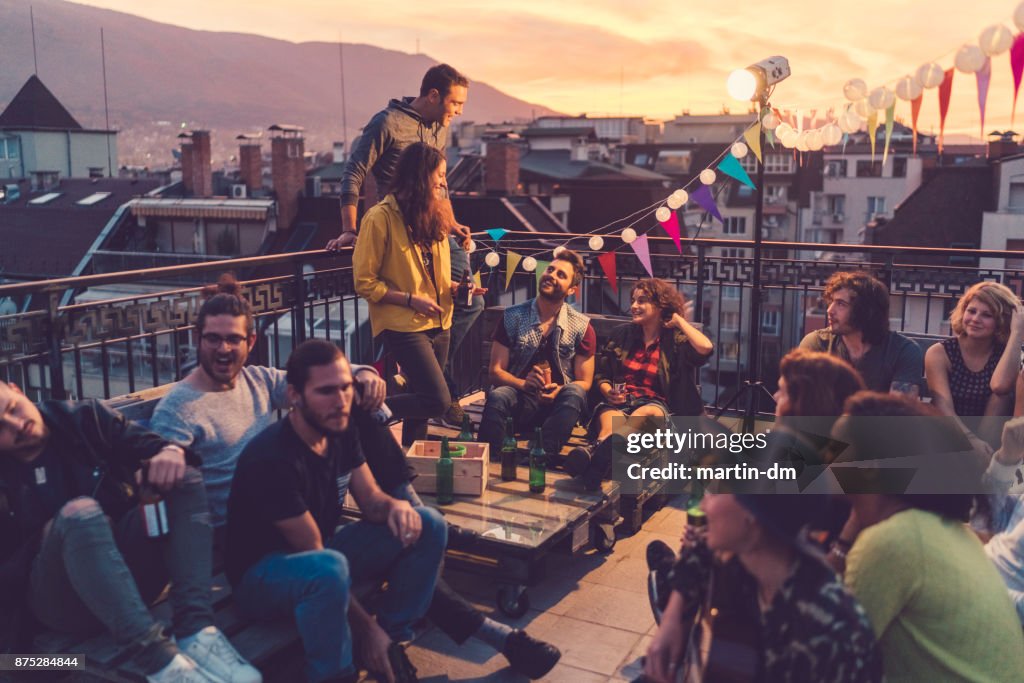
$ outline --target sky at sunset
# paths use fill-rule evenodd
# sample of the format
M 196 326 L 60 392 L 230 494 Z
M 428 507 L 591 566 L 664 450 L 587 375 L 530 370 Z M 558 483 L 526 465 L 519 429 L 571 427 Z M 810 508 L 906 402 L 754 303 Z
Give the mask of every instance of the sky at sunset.
M 725 105 L 742 112 L 744 104 L 730 100 L 724 85 L 728 72 L 777 53 L 789 57 L 793 75 L 777 88 L 773 102 L 778 107 L 821 111 L 843 104 L 842 86 L 849 78 L 862 77 L 870 87 L 889 85 L 929 60 L 950 68 L 955 51 L 966 42 L 977 43 L 979 33 L 990 24 L 1003 23 L 1016 32 L 1012 19 L 1017 4 L 1003 0 L 950 1 L 873 0 L 818 2 L 804 0 L 687 2 L 664 0 L 522 0 L 512 2 L 297 0 L 84 0 L 83 4 L 113 9 L 188 28 L 251 33 L 297 42 L 321 41 L 365 43 L 410 53 L 420 50 L 512 95 L 572 114 L 631 114 L 667 119 L 688 108 L 692 113 L 717 113 Z M 946 132 L 980 135 L 975 75 L 956 73 Z M 994 57 L 985 131 L 1009 128 L 1013 86 L 1008 52 Z M 938 129 L 938 90 L 927 90 L 921 114 L 921 130 Z M 896 115 L 909 120 L 909 103 L 898 101 Z M 472 97 L 464 114 L 472 120 Z

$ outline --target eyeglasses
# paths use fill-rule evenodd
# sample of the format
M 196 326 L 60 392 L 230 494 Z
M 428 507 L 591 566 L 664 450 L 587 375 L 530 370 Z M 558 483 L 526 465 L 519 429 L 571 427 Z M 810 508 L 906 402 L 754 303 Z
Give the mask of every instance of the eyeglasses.
M 221 346 L 221 344 L 225 344 L 230 347 L 237 347 L 246 341 L 246 336 L 234 334 L 225 336 L 212 333 L 204 333 L 201 337 L 201 342 L 208 346 L 216 348 Z

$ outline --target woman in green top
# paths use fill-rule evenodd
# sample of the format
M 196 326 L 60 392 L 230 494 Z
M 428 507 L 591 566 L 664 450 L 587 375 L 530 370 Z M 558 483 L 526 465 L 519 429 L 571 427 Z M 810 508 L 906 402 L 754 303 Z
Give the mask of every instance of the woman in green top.
M 845 563 L 845 583 L 866 611 L 881 647 L 887 681 L 1020 681 L 1024 675 L 1024 642 L 1013 605 L 998 574 L 974 533 L 964 524 L 971 506 L 971 495 L 895 495 L 872 493 L 851 496 L 852 512 L 831 557 Z M 914 443 L 941 443 L 931 419 L 900 419 L 898 435 L 880 434 L 878 421 L 855 423 L 858 417 L 926 418 L 935 414 L 919 403 L 900 396 L 861 392 L 848 399 L 844 411 L 848 418 L 837 425 L 836 436 L 852 446 L 855 455 L 874 458 L 896 455 L 901 446 Z M 847 557 L 842 550 L 852 544 Z

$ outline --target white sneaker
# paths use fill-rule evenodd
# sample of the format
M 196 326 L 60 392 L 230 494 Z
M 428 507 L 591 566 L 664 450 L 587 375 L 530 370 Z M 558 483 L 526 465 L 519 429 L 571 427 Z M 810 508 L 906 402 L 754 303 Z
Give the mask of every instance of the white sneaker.
M 178 643 L 180 650 L 197 664 L 210 680 L 220 683 L 262 683 L 262 677 L 259 671 L 247 662 L 231 644 L 227 637 L 214 626 L 208 626 L 192 636 L 181 639 Z
M 154 674 L 146 676 L 148 683 L 210 683 L 214 680 L 206 675 L 191 658 L 179 653 L 175 655 L 169 664 Z

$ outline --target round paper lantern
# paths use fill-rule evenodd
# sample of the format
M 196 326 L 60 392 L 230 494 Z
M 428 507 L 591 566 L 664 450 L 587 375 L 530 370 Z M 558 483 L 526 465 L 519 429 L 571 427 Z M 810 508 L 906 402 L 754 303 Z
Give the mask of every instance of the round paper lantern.
M 604 241 L 602 237 L 598 235 L 594 235 L 589 238 L 588 243 L 589 248 L 594 251 L 598 251 L 602 249 L 604 245 Z
M 485 262 L 488 266 L 493 267 L 499 266 L 500 259 L 499 254 L 495 252 L 491 251 L 485 257 Z
M 854 105 L 854 111 L 863 119 L 867 119 L 876 112 L 876 108 L 871 105 L 869 101 L 865 98 L 857 101 Z
M 863 123 L 863 119 L 859 116 L 854 107 L 850 107 L 840 116 L 839 125 L 842 132 L 849 134 L 859 131 Z
M 710 169 L 704 169 L 699 176 L 701 182 L 705 185 L 711 185 L 715 182 L 716 178 L 716 174 L 714 170 Z
M 796 146 L 796 142 L 798 135 L 796 131 L 790 130 L 785 135 L 779 136 L 779 142 L 785 147 L 791 149 Z
M 925 89 L 929 89 L 937 87 L 942 84 L 945 74 L 942 68 L 935 62 L 931 62 L 923 65 L 918 68 L 916 72 L 917 79 Z
M 775 134 L 780 140 L 784 137 L 790 132 L 794 130 L 791 125 L 785 122 L 781 122 L 775 130 Z
M 972 74 L 981 70 L 985 66 L 986 57 L 984 53 L 978 45 L 964 44 L 958 51 L 955 57 L 954 64 L 957 70 L 965 73 Z
M 562 253 L 566 251 L 566 247 L 562 246 L 557 246 L 553 251 L 553 257 L 557 259 Z
M 810 131 L 806 130 L 805 131 L 801 131 L 798 135 L 795 147 L 798 151 L 803 152 L 809 151 L 809 147 L 808 143 L 809 135 Z
M 537 266 L 537 262 L 535 258 L 531 256 L 526 256 L 522 261 L 522 266 L 525 272 L 534 272 Z
M 673 192 L 672 197 L 676 198 L 680 203 L 682 205 L 686 203 L 689 199 L 688 192 L 684 189 L 679 189 Z
M 857 78 L 847 80 L 843 88 L 843 93 L 847 100 L 854 102 L 863 99 L 867 94 L 867 86 L 864 80 Z
M 762 125 L 765 129 L 772 130 L 778 127 L 781 122 L 781 120 L 773 111 L 769 110 L 762 119 Z
M 1001 24 L 997 24 L 988 27 L 982 31 L 979 37 L 979 45 L 986 56 L 995 56 L 1003 53 L 1011 48 L 1013 40 L 1013 36 L 1010 30 L 1005 26 Z
M 746 156 L 749 150 L 746 144 L 742 142 L 737 142 L 732 145 L 731 150 L 731 154 L 738 159 L 741 159 Z
M 636 231 L 632 228 L 625 228 L 621 234 L 621 238 L 623 242 L 628 244 L 633 242 L 637 239 L 637 235 Z
M 821 129 L 815 129 L 808 132 L 807 144 L 809 151 L 818 151 L 822 149 L 824 145 L 823 133 L 822 133 Z
M 666 203 L 669 209 L 675 210 L 680 208 L 685 202 L 680 199 L 675 193 L 674 193 L 667 198 Z
M 1013 19 L 1014 23 L 1020 31 L 1024 31 L 1024 3 L 1019 4 L 1014 12 Z
M 671 210 L 667 207 L 663 206 L 657 209 L 655 213 L 656 220 L 660 223 L 663 223 L 669 220 L 672 214 Z
M 470 239 L 469 243 L 468 252 L 471 253 L 475 252 L 476 248 L 476 244 L 474 240 Z
M 822 136 L 824 145 L 831 146 L 839 144 L 842 139 L 843 132 L 835 122 L 831 122 L 822 128 Z
M 892 91 L 883 86 L 872 90 L 868 99 L 870 105 L 877 110 L 886 110 L 894 103 L 895 97 Z
M 920 82 L 916 76 L 906 75 L 897 81 L 894 89 L 896 97 L 902 100 L 910 101 L 916 99 L 921 95 L 923 88 Z

